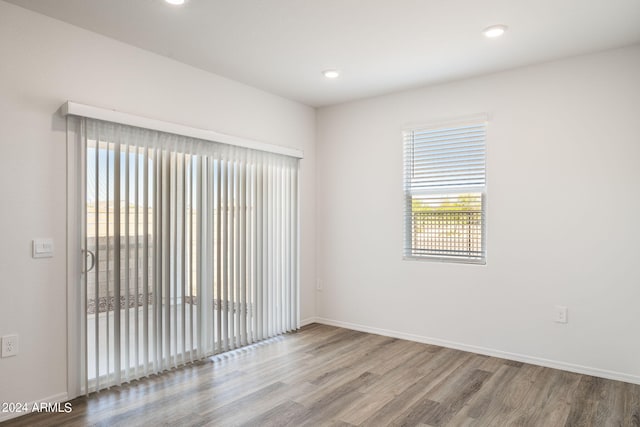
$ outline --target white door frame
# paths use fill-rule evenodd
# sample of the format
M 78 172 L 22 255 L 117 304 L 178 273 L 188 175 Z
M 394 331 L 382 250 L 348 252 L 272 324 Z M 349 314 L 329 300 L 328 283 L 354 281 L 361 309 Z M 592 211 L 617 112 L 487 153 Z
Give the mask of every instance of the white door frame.
M 84 165 L 85 161 L 81 130 L 81 121 L 78 117 L 67 116 L 66 149 L 67 161 L 66 168 L 67 180 L 66 199 L 67 203 L 66 210 L 67 215 L 66 230 L 66 251 L 67 265 L 66 269 L 67 289 L 67 393 L 68 399 L 73 399 L 83 394 L 82 383 L 82 374 L 85 370 L 85 358 L 81 356 L 86 345 L 84 338 L 85 332 L 83 312 L 85 305 L 82 283 L 82 273 L 84 265 L 82 238 L 84 234 L 85 222 L 82 206 L 84 194 Z

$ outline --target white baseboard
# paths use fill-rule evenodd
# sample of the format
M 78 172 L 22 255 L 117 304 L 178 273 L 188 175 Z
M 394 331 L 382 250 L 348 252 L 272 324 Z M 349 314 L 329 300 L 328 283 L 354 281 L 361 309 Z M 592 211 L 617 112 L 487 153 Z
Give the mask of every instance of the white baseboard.
M 61 393 L 56 395 L 40 399 L 36 401 L 28 402 L 10 402 L 13 403 L 20 403 L 28 408 L 33 408 L 34 405 L 38 405 L 41 403 L 62 403 L 68 401 L 68 397 L 67 393 Z M 22 416 L 32 412 L 0 412 L 0 423 L 4 421 Z M 0 408 L 1 411 L 4 408 Z
M 585 366 L 559 361 L 503 351 L 499 350 L 434 338 L 400 332 L 340 321 L 318 317 L 307 319 L 313 322 L 333 326 L 390 337 L 434 345 L 505 359 L 587 375 L 636 384 L 640 384 L 640 376 Z
M 318 317 L 310 317 L 300 321 L 300 327 L 303 327 L 310 324 L 315 323 L 322 323 L 320 322 Z

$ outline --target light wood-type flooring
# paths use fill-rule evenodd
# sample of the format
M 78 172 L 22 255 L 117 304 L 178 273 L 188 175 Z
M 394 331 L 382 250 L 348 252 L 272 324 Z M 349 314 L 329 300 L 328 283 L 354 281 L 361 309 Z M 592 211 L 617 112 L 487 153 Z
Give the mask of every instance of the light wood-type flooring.
M 640 386 L 474 354 L 455 350 L 322 325 L 312 324 L 299 331 L 160 375 L 148 378 L 72 401 L 73 411 L 67 414 L 36 413 L 8 421 L 6 426 L 148 426 L 164 425 L 171 426 L 414 426 L 640 426 Z

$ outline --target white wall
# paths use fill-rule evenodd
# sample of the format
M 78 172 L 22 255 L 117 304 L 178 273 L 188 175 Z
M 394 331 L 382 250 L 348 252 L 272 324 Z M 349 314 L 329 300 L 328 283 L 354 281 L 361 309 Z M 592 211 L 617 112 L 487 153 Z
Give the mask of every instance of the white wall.
M 302 278 L 301 317 L 307 318 L 315 315 L 314 279 L 315 275 L 315 111 L 311 108 L 199 70 L 51 19 L 0 1 L 0 335 L 15 333 L 20 335 L 20 355 L 0 360 L 0 402 L 27 402 L 61 395 L 66 392 L 66 309 L 65 208 L 66 186 L 65 122 L 54 113 L 66 99 L 111 108 L 131 113 L 302 149 L 306 155 L 301 165 L 302 221 Z M 30 257 L 30 241 L 38 237 L 53 237 L 56 247 L 55 258 L 35 260 Z
M 324 322 L 483 351 L 596 374 L 640 382 L 640 220 L 640 138 L 640 45 L 340 105 L 319 110 L 317 123 L 318 177 L 317 197 L 318 275 L 324 282 L 324 290 L 318 293 L 318 314 Z M 401 130 L 404 125 L 483 112 L 492 115 L 488 130 L 488 261 L 486 266 L 402 260 L 402 153 Z M 563 325 L 552 322 L 554 305 L 567 305 L 570 323 Z

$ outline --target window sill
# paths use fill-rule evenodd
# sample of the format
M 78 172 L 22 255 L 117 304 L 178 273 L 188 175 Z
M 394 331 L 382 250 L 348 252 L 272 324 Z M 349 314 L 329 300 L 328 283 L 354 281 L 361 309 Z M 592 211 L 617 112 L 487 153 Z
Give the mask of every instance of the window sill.
M 463 264 L 482 265 L 486 265 L 486 259 L 462 259 L 449 257 L 429 256 L 403 256 L 403 261 L 424 261 L 429 262 L 448 263 Z

